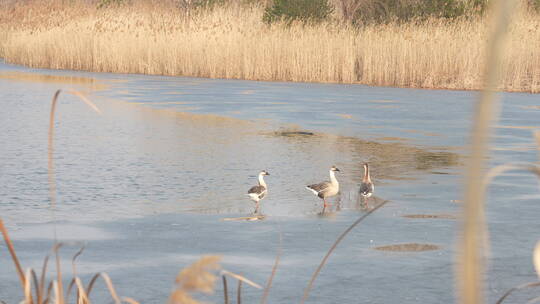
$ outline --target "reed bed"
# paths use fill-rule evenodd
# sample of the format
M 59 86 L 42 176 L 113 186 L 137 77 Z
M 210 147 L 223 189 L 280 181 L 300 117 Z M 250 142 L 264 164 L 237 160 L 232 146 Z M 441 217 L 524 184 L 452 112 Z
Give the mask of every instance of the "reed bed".
M 264 8 L 261 4 L 245 5 L 236 3 L 188 12 L 170 3 L 153 4 L 146 2 L 136 2 L 129 5 L 97 9 L 95 4 L 71 1 L 64 3 L 51 0 L 44 2 L 30 2 L 6 6 L 0 12 L 0 54 L 7 62 L 42 68 L 85 70 L 101 72 L 132 73 L 276 81 L 355 83 L 386 86 L 457 89 L 481 89 L 487 34 L 485 17 L 464 18 L 456 20 L 431 19 L 424 22 L 398 23 L 353 27 L 336 18 L 317 25 L 305 25 L 300 23 L 268 25 L 262 22 Z M 501 62 L 504 75 L 500 88 L 509 91 L 540 92 L 540 15 L 522 10 L 511 26 L 509 35 L 511 43 Z

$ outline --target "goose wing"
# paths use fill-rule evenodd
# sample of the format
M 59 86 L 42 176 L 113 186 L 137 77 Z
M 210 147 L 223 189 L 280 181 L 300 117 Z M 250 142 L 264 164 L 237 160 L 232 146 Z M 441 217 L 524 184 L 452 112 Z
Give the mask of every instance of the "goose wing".
M 331 183 L 327 181 L 316 184 L 309 185 L 306 187 L 312 190 L 317 193 L 323 192 L 328 188 L 330 187 Z
M 259 185 L 258 186 L 254 186 L 248 190 L 248 194 L 257 194 L 259 195 L 265 192 L 266 190 L 267 189 L 263 186 Z
M 360 186 L 359 193 L 363 195 L 367 195 L 373 192 L 373 185 L 372 183 L 368 183 L 362 182 Z

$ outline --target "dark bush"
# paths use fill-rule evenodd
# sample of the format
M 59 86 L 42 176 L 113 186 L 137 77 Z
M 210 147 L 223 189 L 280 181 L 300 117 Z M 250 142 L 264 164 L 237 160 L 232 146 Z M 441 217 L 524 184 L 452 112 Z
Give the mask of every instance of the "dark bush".
M 117 6 L 125 4 L 126 0 L 100 0 L 97 4 L 97 8 L 103 8 L 111 6 Z
M 457 0 L 428 0 L 418 7 L 418 16 L 422 18 L 431 17 L 454 18 L 464 15 L 466 11 L 466 7 L 465 2 Z
M 274 0 L 271 6 L 266 7 L 263 17 L 263 22 L 270 23 L 283 20 L 287 22 L 291 22 L 297 20 L 308 23 L 316 23 L 326 19 L 333 13 L 333 7 L 329 2 L 329 0 Z
M 213 8 L 217 6 L 221 6 L 227 4 L 228 0 L 176 0 L 176 1 L 181 8 L 187 10 L 196 9 L 200 9 Z
M 385 23 L 393 21 L 404 22 L 415 20 L 424 20 L 428 18 L 444 18 L 451 19 L 484 11 L 487 4 L 487 0 L 470 0 L 468 1 L 458 0 L 375 0 L 362 3 L 362 5 L 358 5 L 352 21 L 354 23 Z M 359 1 L 357 0 L 341 0 L 344 1 Z
M 528 3 L 528 7 L 532 10 L 536 12 L 540 12 L 540 0 L 529 0 Z

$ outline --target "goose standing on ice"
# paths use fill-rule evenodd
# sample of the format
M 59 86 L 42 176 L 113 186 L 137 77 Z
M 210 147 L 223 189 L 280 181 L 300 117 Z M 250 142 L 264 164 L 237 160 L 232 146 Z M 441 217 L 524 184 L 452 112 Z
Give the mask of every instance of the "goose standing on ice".
M 256 203 L 256 206 L 255 213 L 258 213 L 259 207 L 259 201 L 265 198 L 268 192 L 267 190 L 267 186 L 265 182 L 263 177 L 266 175 L 271 175 L 265 170 L 264 170 L 259 173 L 258 178 L 258 185 L 253 187 L 249 189 L 247 194 L 250 198 L 250 199 Z
M 324 205 L 325 209 L 328 205 L 326 202 L 326 198 L 336 195 L 339 191 L 339 184 L 335 176 L 335 172 L 341 172 L 336 166 L 331 166 L 329 173 L 330 177 L 330 181 L 326 181 L 316 184 L 306 186 L 307 189 L 311 191 L 320 198 L 323 199 Z
M 369 167 L 368 163 L 364 163 L 363 165 L 364 169 L 364 176 L 361 183 L 359 191 L 359 193 L 362 197 L 365 203 L 366 201 L 367 203 L 367 198 L 371 197 L 373 195 L 374 189 L 374 185 L 372 181 L 371 182 Z

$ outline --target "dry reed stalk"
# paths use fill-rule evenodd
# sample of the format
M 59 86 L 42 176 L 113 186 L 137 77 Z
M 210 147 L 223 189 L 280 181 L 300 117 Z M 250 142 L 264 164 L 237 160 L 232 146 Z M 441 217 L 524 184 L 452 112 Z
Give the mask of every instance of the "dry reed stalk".
M 82 282 L 79 277 L 73 277 L 68 287 L 65 298 L 65 302 L 69 304 L 69 297 L 74 286 L 76 287 L 77 293 L 76 298 L 78 303 L 90 303 L 89 297 L 86 293 L 83 285 Z
M 81 247 L 72 258 L 72 271 L 74 276 L 77 276 L 76 261 L 77 258 L 82 254 L 85 249 L 85 245 L 82 245 Z
M 60 94 L 63 90 L 57 90 L 53 96 L 51 103 L 51 107 L 49 120 L 48 141 L 48 174 L 49 194 L 50 204 L 53 215 L 53 222 L 56 223 L 55 213 L 56 203 L 57 199 L 56 182 L 54 166 L 54 127 L 56 108 L 57 101 Z M 92 109 L 98 113 L 98 114 L 102 114 L 98 107 L 88 99 L 81 93 L 77 91 L 73 90 L 69 90 L 65 92 L 72 94 L 76 96 L 85 103 Z M 56 243 L 57 238 L 56 225 L 54 225 L 54 239 Z M 60 279 L 59 288 L 62 292 L 62 284 Z M 58 273 L 59 277 L 61 275 L 59 271 Z
M 483 256 L 485 248 L 486 236 L 484 209 L 484 171 L 485 161 L 488 151 L 488 141 L 493 122 L 497 117 L 499 106 L 497 100 L 496 91 L 499 86 L 501 72 L 501 62 L 503 51 L 505 47 L 505 39 L 510 17 L 514 9 L 515 1 L 497 0 L 492 2 L 492 27 L 487 49 L 488 53 L 485 65 L 484 88 L 480 95 L 474 118 L 471 140 L 470 155 L 466 165 L 463 234 L 461 240 L 457 279 L 459 287 L 460 302 L 470 304 L 484 303 L 483 288 Z
M 10 238 L 5 228 L 2 220 L 0 218 L 0 231 L 1 231 L 5 242 L 12 257 L 12 261 L 16 267 L 21 282 L 24 298 L 23 303 L 30 304 L 34 303 L 34 299 L 36 299 L 36 303 L 45 303 L 49 301 L 50 296 L 44 297 L 44 290 L 46 266 L 48 259 L 48 255 L 45 259 L 42 272 L 41 279 L 38 280 L 36 273 L 32 268 L 28 268 L 25 273 L 22 272 L 22 268 L 18 259 Z M 54 283 L 54 289 L 56 292 L 55 304 L 63 303 L 63 297 L 61 292 L 60 284 Z M 53 251 L 57 254 L 58 249 L 63 245 L 59 243 L 54 246 Z M 32 288 L 35 292 L 35 295 L 32 295 Z M 57 266 L 57 271 L 61 271 L 58 265 Z M 79 283 L 79 289 L 83 286 Z M 90 302 L 81 302 L 85 304 Z M 50 295 L 50 287 L 48 293 Z M 83 299 L 85 295 L 83 292 Z
M 265 304 L 267 300 L 272 284 L 274 278 L 277 271 L 282 252 L 282 234 L 280 230 L 279 239 L 279 243 L 278 250 L 277 252 L 275 261 L 273 266 L 272 269 L 270 277 L 269 277 L 260 302 L 261 304 Z
M 540 280 L 540 240 L 536 245 L 533 255 L 533 263 L 537 274 Z
M 352 83 L 389 86 L 460 89 L 480 89 L 482 85 L 482 67 L 485 63 L 484 42 L 487 38 L 486 29 L 486 18 L 461 19 L 453 21 L 429 20 L 423 23 L 372 25 L 355 28 L 336 21 L 310 26 L 300 24 L 268 26 L 262 22 L 263 5 L 244 6 L 232 5 L 196 11 L 187 19 L 183 11 L 166 4 L 126 6 L 97 10 L 82 3 L 72 6 L 65 4 L 54 7 L 54 12 L 38 2 L 32 2 L 10 14 L 0 12 L 0 43 L 0 55 L 8 62 L 37 67 L 58 68 L 104 72 L 136 73 L 236 79 Z M 501 88 L 510 91 L 540 92 L 540 20 L 537 15 L 523 11 L 510 28 L 513 48 L 504 56 L 502 63 L 506 72 Z M 12 18 L 13 13 L 21 18 Z
M 54 160 L 53 156 L 54 152 L 54 127 L 56 108 L 57 100 L 62 90 L 57 90 L 53 96 L 51 104 L 48 137 L 48 172 L 49 194 L 51 209 L 54 217 L 53 222 L 56 222 L 55 212 L 57 197 L 55 172 L 54 167 Z M 55 298 L 58 304 L 64 304 L 63 293 L 63 288 L 62 273 L 60 267 L 60 261 L 58 253 L 58 250 L 61 245 L 57 243 L 57 238 L 56 225 L 54 225 L 54 236 L 55 244 L 54 248 L 56 261 L 57 275 L 57 283 L 54 290 L 59 297 Z M 82 94 L 76 91 L 67 91 L 67 92 L 77 96 L 94 110 L 99 113 L 101 113 L 99 109 L 89 100 Z
M 20 303 L 28 304 L 41 303 L 48 303 L 47 297 L 45 301 L 40 302 L 39 303 L 37 299 L 35 303 L 34 300 L 35 299 L 41 296 L 37 287 L 36 288 L 38 281 L 32 279 L 37 279 L 37 276 L 34 270 L 35 269 L 30 268 L 28 269 L 27 270 L 26 275 L 29 281 L 32 281 L 32 283 L 27 283 L 23 291 L 24 301 L 23 299 Z M 35 294 L 35 298 L 32 294 L 32 289 L 33 287 Z
M 88 295 L 86 293 L 83 285 L 80 279 L 78 278 L 77 273 L 76 264 L 76 260 L 83 252 L 85 248 L 84 244 L 81 247 L 75 254 L 72 258 L 72 269 L 73 277 L 70 283 L 66 292 L 66 298 L 65 302 L 69 304 L 69 296 L 74 285 L 75 286 L 77 287 L 77 299 L 81 299 L 84 303 L 89 303 Z
M 227 276 L 235 279 L 256 288 L 262 289 L 261 286 L 242 276 L 228 271 L 221 268 L 219 264 L 220 256 L 204 256 L 194 263 L 180 271 L 176 278 L 176 289 L 170 294 L 169 303 L 174 304 L 198 304 L 199 302 L 193 298 L 191 294 L 195 292 L 200 292 L 209 294 L 213 293 L 215 282 L 217 278 L 215 271 L 220 270 L 220 274 L 222 277 L 224 288 L 224 298 L 227 304 L 228 301 Z
M 500 304 L 510 295 L 516 291 L 540 286 L 540 282 L 531 282 L 533 283 L 528 283 L 524 284 L 514 287 L 509 290 L 500 298 L 498 300 L 496 303 L 496 304 Z
M 514 162 L 512 163 L 507 163 L 499 165 L 489 169 L 485 174 L 483 180 L 481 190 L 485 191 L 487 187 L 492 181 L 496 177 L 508 171 L 515 170 L 521 170 L 533 173 L 534 174 L 538 174 L 539 168 L 534 165 L 530 163 L 522 162 Z
M 15 266 L 20 280 L 23 287 L 24 288 L 26 281 L 24 273 L 20 264 L 19 259 L 18 259 L 12 243 L 7 231 L 5 227 L 2 219 L 0 219 L 0 232 L 2 233 L 3 237 L 4 240 L 9 251 L 13 262 Z
M 305 290 L 302 298 L 300 303 L 303 304 L 307 300 L 310 291 L 312 287 L 315 280 L 325 264 L 329 257 L 339 244 L 349 232 L 366 218 L 380 208 L 385 205 L 388 201 L 383 201 L 372 209 L 363 215 L 347 228 L 336 240 L 330 248 L 324 257 L 312 276 Z
M 241 275 L 230 272 L 226 270 L 222 269 L 220 273 L 223 275 L 225 275 L 234 278 L 247 284 L 253 287 L 258 289 L 262 289 L 262 286 L 252 281 Z
M 188 267 L 182 270 L 176 277 L 176 288 L 170 296 L 169 303 L 174 304 L 195 304 L 199 303 L 190 294 L 194 292 L 212 293 L 214 289 L 214 284 L 217 278 L 217 276 L 211 272 L 219 269 L 220 267 L 219 263 L 220 257 L 216 256 L 205 256 L 200 259 Z
M 74 285 L 76 286 L 77 294 L 77 303 L 84 304 L 90 304 L 89 295 L 96 280 L 101 277 L 104 281 L 113 299 L 116 303 L 127 302 L 133 304 L 138 304 L 138 302 L 128 297 L 120 298 L 117 294 L 110 278 L 106 273 L 97 273 L 91 280 L 87 288 L 85 289 L 80 278 L 76 276 L 76 270 L 75 261 L 79 255 L 83 252 L 84 246 L 76 253 L 72 259 L 72 265 L 74 276 L 70 283 L 66 296 L 64 296 L 63 289 L 62 272 L 59 255 L 59 249 L 65 244 L 57 242 L 56 237 L 56 226 L 55 229 L 55 243 L 52 250 L 55 256 L 57 278 L 49 283 L 47 291 L 45 295 L 45 286 L 47 267 L 49 259 L 49 255 L 46 256 L 43 263 L 41 276 L 39 281 L 34 270 L 29 268 L 24 275 L 11 241 L 5 228 L 2 220 L 0 218 L 0 230 L 6 243 L 15 265 L 21 281 L 24 297 L 24 303 L 29 304 L 34 304 L 34 298 L 31 292 L 33 288 L 35 292 L 35 298 L 38 304 L 52 302 L 56 304 L 68 303 L 67 298 Z M 53 212 L 56 205 L 56 186 L 53 157 L 54 153 L 54 126 L 56 106 L 61 90 L 57 90 L 52 99 L 48 135 L 48 170 L 49 192 L 50 199 Z M 81 93 L 76 91 L 66 91 L 78 97 L 84 102 L 97 112 L 101 113 L 97 107 Z
M 226 276 L 224 275 L 222 275 L 223 288 L 224 296 L 224 302 L 225 304 L 229 304 L 228 289 Z
M 47 255 L 44 259 L 42 270 L 39 283 L 38 292 L 38 297 L 37 299 L 38 303 L 42 303 L 44 302 L 43 299 L 45 287 L 45 278 L 47 270 L 48 261 L 49 259 L 49 255 Z
M 57 90 L 53 96 L 51 104 L 50 116 L 49 120 L 48 143 L 48 170 L 49 192 L 50 199 L 51 203 L 51 207 L 54 209 L 56 205 L 56 183 L 54 169 L 54 161 L 53 157 L 54 151 L 54 127 L 56 108 L 57 101 L 60 94 L 63 90 Z M 94 104 L 80 92 L 72 90 L 66 91 L 66 92 L 77 96 L 91 108 L 99 114 L 102 114 L 98 107 Z M 56 234 L 55 237 L 56 240 Z
M 55 304 L 62 304 L 64 303 L 63 290 L 63 284 L 61 267 L 60 258 L 58 252 L 59 249 L 62 245 L 62 243 L 56 243 L 56 238 L 55 241 L 54 249 L 55 253 L 55 262 L 57 275 L 56 284 L 54 289 L 55 293 Z
M 481 187 L 478 191 L 485 192 L 487 187 L 492 181 L 496 177 L 508 171 L 513 170 L 521 170 L 530 172 L 538 174 L 538 169 L 535 165 L 528 163 L 519 163 L 508 163 L 496 166 L 490 169 L 485 173 Z M 499 304 L 503 302 L 509 295 L 517 291 L 528 288 L 540 286 L 540 283 L 537 282 L 533 282 L 520 285 L 512 288 L 503 294 L 496 303 Z M 540 243 L 539 241 L 533 253 L 533 263 L 537 272 L 540 278 Z M 531 304 L 537 302 L 540 298 L 536 298 L 527 302 L 527 304 Z M 485 245 L 489 247 L 489 241 L 484 241 Z M 483 233 L 486 238 L 487 240 L 487 233 Z M 488 248 L 483 248 L 485 251 L 489 251 Z M 539 149 L 540 151 L 540 144 Z
M 242 281 L 240 280 L 238 280 L 237 287 L 237 304 L 241 304 L 241 295 Z
M 90 281 L 86 289 L 86 294 L 90 294 L 97 279 L 102 278 L 102 279 L 105 283 L 109 291 L 109 293 L 116 304 L 121 304 L 122 300 L 121 299 L 118 295 L 110 278 L 107 273 L 105 273 L 101 272 L 94 275 Z
M 33 303 L 33 299 L 36 298 L 35 299 L 39 298 L 38 289 L 36 288 L 38 285 L 38 281 L 36 273 L 33 269 L 29 268 L 25 276 L 25 282 L 26 282 L 24 294 L 25 294 L 25 298 L 28 303 Z M 31 295 L 31 288 L 33 284 L 35 291 L 35 297 Z

